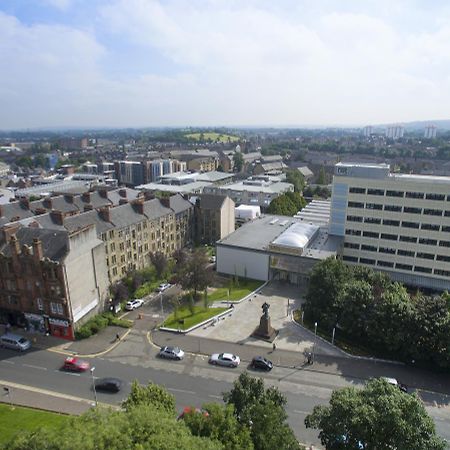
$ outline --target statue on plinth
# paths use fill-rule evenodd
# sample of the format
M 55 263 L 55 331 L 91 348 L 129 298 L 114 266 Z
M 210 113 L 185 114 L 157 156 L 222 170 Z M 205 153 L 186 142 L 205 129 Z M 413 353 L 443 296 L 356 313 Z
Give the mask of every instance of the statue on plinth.
M 276 330 L 271 326 L 271 322 L 269 314 L 270 303 L 269 305 L 266 301 L 262 306 L 263 314 L 260 319 L 260 323 L 251 336 L 253 337 L 264 340 L 269 342 L 273 342 L 278 333 L 278 330 Z

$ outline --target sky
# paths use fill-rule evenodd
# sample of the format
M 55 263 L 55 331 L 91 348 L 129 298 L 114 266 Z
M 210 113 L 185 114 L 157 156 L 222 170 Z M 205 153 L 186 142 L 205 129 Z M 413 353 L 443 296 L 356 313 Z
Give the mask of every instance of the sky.
M 450 2 L 442 0 L 63 0 L 0 0 L 0 129 L 29 129 L 53 127 L 263 126 L 357 126 L 425 120 L 450 119 Z

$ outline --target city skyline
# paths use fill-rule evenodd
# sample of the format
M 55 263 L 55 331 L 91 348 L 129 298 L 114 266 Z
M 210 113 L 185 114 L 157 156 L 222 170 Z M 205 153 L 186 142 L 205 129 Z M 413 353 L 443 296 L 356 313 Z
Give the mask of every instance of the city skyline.
M 138 0 L 36 0 L 32 2 L 5 0 L 0 7 L 0 52 L 3 69 L 0 76 L 0 89 L 3 106 L 0 116 L 0 129 L 104 127 L 217 126 L 358 126 L 449 119 L 448 108 L 450 93 L 448 39 L 450 35 L 450 7 L 444 2 L 400 1 L 393 5 L 387 1 L 365 2 L 350 1 L 343 5 L 330 1 L 280 1 L 275 5 L 267 1 L 230 2 L 214 1 L 176 1 L 169 2 Z

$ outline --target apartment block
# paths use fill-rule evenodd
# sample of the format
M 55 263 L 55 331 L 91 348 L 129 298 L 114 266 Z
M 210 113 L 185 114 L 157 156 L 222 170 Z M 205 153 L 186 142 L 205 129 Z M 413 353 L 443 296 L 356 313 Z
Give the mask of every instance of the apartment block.
M 347 263 L 363 265 L 387 272 L 394 279 L 410 285 L 439 290 L 450 289 L 450 177 L 397 174 L 391 173 L 389 164 L 367 164 L 337 163 L 335 169 L 329 230 L 329 234 L 343 237 L 342 259 Z

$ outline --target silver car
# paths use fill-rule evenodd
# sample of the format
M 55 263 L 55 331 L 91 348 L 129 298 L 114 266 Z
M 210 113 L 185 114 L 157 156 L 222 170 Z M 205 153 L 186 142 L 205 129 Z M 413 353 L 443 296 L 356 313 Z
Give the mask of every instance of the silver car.
M 235 368 L 240 364 L 240 360 L 239 356 L 231 354 L 232 353 L 223 353 L 219 354 L 213 354 L 210 356 L 209 363 L 215 365 L 219 365 L 227 367 L 231 367 Z
M 184 357 L 184 351 L 177 347 L 176 347 L 165 346 L 160 349 L 159 354 L 158 352 L 159 357 L 164 358 L 178 360 L 182 360 Z
M 138 308 L 142 306 L 144 302 L 143 301 L 142 299 L 134 299 L 136 300 L 128 301 L 126 304 L 125 309 L 129 311 L 131 311 Z

